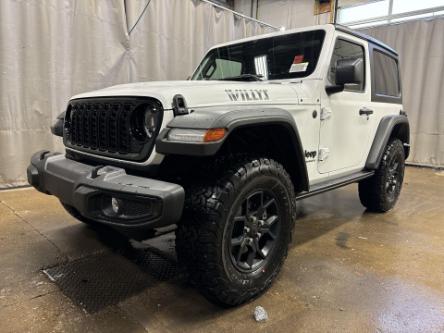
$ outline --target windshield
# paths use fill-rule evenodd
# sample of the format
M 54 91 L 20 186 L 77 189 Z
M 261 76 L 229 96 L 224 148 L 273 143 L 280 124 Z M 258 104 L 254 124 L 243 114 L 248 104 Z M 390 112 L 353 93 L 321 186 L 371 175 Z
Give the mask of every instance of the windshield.
M 325 34 L 325 30 L 316 30 L 261 39 L 222 47 L 211 50 L 205 57 L 194 74 L 191 80 L 234 80 L 241 81 L 272 80 L 307 77 L 315 70 L 317 64 Z

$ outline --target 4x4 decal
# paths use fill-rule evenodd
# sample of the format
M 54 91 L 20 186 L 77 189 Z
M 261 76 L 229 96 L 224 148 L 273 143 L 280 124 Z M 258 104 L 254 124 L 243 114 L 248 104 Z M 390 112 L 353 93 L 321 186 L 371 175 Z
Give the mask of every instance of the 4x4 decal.
M 238 89 L 234 90 L 230 89 L 226 89 L 225 91 L 232 102 L 233 101 L 256 101 L 269 100 L 268 90 L 264 89 Z

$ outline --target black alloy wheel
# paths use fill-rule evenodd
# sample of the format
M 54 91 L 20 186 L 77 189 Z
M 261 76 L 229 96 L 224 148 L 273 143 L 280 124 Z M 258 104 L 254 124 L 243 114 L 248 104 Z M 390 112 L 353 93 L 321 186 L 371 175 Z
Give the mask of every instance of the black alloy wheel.
M 386 180 L 385 185 L 385 189 L 389 200 L 391 201 L 395 200 L 398 190 L 401 185 L 402 181 L 401 177 L 402 171 L 402 166 L 399 160 L 399 156 L 394 154 L 388 164 Z
M 247 196 L 242 202 L 235 216 L 232 226 L 230 244 L 231 259 L 233 264 L 239 271 L 248 273 L 256 270 L 262 267 L 270 257 L 280 232 L 280 220 L 279 209 L 275 198 L 270 191 L 263 190 L 259 190 Z
M 370 211 L 377 212 L 386 212 L 393 208 L 399 197 L 401 190 L 404 176 L 405 160 L 405 154 L 402 142 L 398 139 L 392 139 L 387 145 L 384 151 L 380 164 L 378 168 L 373 176 L 364 180 L 359 183 L 359 195 L 361 203 Z
M 241 155 L 215 160 L 212 169 L 217 171 L 201 174 L 208 178 L 201 178 L 202 183 L 187 187 L 184 213 L 176 231 L 176 250 L 179 263 L 189 272 L 192 283 L 211 301 L 223 306 L 235 306 L 246 302 L 258 296 L 268 289 L 278 274 L 286 257 L 296 216 L 295 197 L 292 180 L 282 165 L 270 158 L 258 158 Z

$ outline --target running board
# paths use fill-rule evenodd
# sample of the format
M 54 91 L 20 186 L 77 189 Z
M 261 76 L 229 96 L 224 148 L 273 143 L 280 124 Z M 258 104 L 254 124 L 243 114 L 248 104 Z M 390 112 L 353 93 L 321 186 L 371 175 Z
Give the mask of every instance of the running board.
M 375 171 L 362 171 L 354 174 L 332 180 L 326 181 L 312 186 L 309 191 L 300 192 L 296 196 L 296 200 L 304 199 L 314 195 L 329 191 L 335 189 L 357 182 L 370 177 L 374 175 Z

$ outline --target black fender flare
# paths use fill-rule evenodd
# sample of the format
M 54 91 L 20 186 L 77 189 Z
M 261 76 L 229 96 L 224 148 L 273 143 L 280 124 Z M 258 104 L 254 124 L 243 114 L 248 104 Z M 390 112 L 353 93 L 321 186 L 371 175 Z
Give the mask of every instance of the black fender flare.
M 295 121 L 293 117 L 288 111 L 278 108 L 237 107 L 235 107 L 228 111 L 225 108 L 215 107 L 209 108 L 201 108 L 185 116 L 181 116 L 175 117 L 159 135 L 156 141 L 156 151 L 161 154 L 166 155 L 210 156 L 215 155 L 223 145 L 233 131 L 248 127 L 266 125 L 281 125 L 288 133 L 290 137 L 296 160 L 296 165 L 298 169 L 300 186 L 304 189 L 308 189 L 308 178 L 303 147 Z M 224 128 L 229 132 L 222 140 L 212 143 L 188 143 L 168 141 L 167 136 L 168 132 L 174 128 L 201 129 Z
M 370 170 L 376 170 L 379 166 L 386 146 L 391 138 L 396 137 L 402 141 L 404 145 L 405 157 L 407 158 L 409 154 L 410 135 L 409 130 L 410 130 L 408 118 L 404 115 L 389 115 L 382 118 L 378 126 L 371 148 L 366 161 L 366 168 Z

